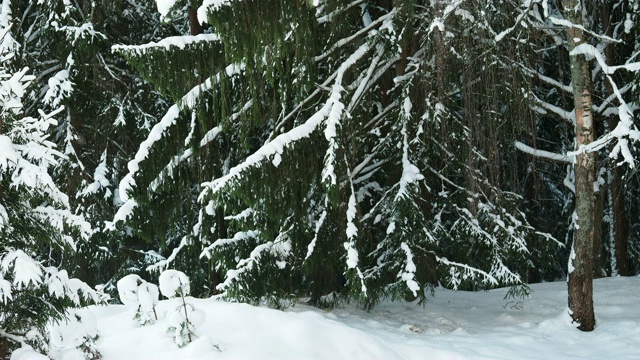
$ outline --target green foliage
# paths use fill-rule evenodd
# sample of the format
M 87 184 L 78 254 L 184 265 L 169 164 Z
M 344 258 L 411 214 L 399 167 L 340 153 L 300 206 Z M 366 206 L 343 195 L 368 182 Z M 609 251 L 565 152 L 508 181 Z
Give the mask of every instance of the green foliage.
M 454 13 L 408 1 L 392 9 L 388 4 L 324 2 L 319 6 L 285 0 L 266 3 L 258 1 L 231 2 L 208 9 L 206 34 L 171 38 L 147 45 L 116 47 L 156 88 L 172 96 L 177 103 L 154 128 L 120 187 L 135 205 L 123 216 L 139 235 L 161 245 L 168 257 L 151 268 L 160 269 L 171 264 L 190 273 L 204 292 L 222 291 L 227 297 L 253 302 L 265 300 L 277 307 L 299 297 L 310 297 L 311 304 L 328 305 L 352 296 L 368 308 L 385 298 L 425 298 L 426 290 L 445 281 L 450 286 L 474 289 L 521 283 L 530 266 L 528 240 L 540 237 L 519 209 L 518 174 L 505 178 L 506 169 L 523 171 L 514 152 L 503 150 L 526 132 L 526 124 L 503 120 L 523 112 L 532 116 L 527 99 L 513 105 L 512 90 L 527 83 L 523 72 L 516 71 L 496 87 L 496 79 L 512 69 L 519 59 L 509 58 L 491 37 L 490 26 L 502 26 L 506 20 L 498 8 L 469 6 Z M 445 37 L 428 25 L 437 20 L 444 21 Z M 486 33 L 486 41 L 479 42 L 469 30 L 475 27 Z M 444 62 L 453 69 L 463 69 L 464 78 L 440 67 Z M 449 31 L 464 41 L 447 44 Z M 199 264 L 192 260 L 199 251 L 204 260 Z M 452 52 L 443 54 L 443 46 L 451 46 Z

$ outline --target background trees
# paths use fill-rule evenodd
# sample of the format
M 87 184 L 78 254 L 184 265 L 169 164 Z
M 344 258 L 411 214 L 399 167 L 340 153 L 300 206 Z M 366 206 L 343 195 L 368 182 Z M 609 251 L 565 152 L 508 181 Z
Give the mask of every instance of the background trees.
M 4 0 L 2 4 L 3 100 L 0 205 L 4 246 L 0 256 L 16 260 L 19 249 L 43 266 L 60 265 L 91 285 L 103 284 L 109 292 L 122 274 L 174 267 L 191 275 L 194 295 L 219 293 L 244 301 L 268 300 L 279 307 L 303 296 L 315 304 L 328 306 L 352 297 L 369 307 L 384 298 L 426 299 L 426 289 L 439 284 L 458 289 L 482 289 L 515 284 L 514 295 L 529 282 L 560 279 L 571 272 L 570 284 L 589 283 L 591 276 L 637 273 L 638 240 L 636 175 L 633 166 L 637 88 L 636 4 L 632 2 L 466 1 L 377 0 L 363 1 L 161 1 L 141 0 L 49 2 Z M 13 277 L 8 264 L 2 275 L 12 287 L 27 285 Z M 591 111 L 591 126 L 580 122 Z M 27 164 L 37 175 L 25 177 Z

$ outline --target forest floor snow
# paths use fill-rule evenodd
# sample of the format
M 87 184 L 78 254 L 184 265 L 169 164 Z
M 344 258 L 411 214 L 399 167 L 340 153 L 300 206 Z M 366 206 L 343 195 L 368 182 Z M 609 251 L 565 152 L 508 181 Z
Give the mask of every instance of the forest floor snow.
M 500 289 L 484 292 L 456 292 L 440 288 L 424 307 L 414 303 L 386 302 L 367 312 L 349 304 L 329 311 L 298 304 L 285 311 L 213 300 L 187 298 L 189 302 L 207 315 L 204 323 L 196 329 L 197 339 L 183 348 L 177 347 L 167 330 L 168 324 L 163 315 L 179 306 L 180 299 L 162 300 L 156 309 L 161 318 L 153 325 L 141 327 L 133 320 L 133 309 L 122 305 L 112 305 L 83 309 L 95 315 L 100 338 L 97 347 L 105 360 L 120 359 L 422 359 L 640 359 L 640 277 L 596 279 L 594 296 L 597 325 L 593 332 L 583 333 L 572 325 L 566 307 L 567 295 L 566 282 L 535 284 L 529 297 L 524 299 L 504 299 L 507 289 Z M 76 349 L 49 354 L 55 359 L 74 359 L 81 355 Z

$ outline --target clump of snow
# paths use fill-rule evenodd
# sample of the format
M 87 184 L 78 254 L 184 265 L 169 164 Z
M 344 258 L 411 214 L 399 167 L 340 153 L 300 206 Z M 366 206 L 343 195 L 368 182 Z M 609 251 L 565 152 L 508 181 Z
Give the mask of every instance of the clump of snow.
M 149 283 L 145 282 L 138 287 L 138 301 L 141 309 L 143 313 L 149 313 L 154 312 L 155 307 L 159 301 L 159 292 L 158 287 L 154 284 Z
M 21 348 L 15 350 L 11 355 L 10 360 L 50 360 L 50 358 L 44 355 L 37 352 L 29 345 L 23 344 Z
M 165 18 L 168 14 L 177 1 L 178 0 L 156 0 L 157 8 L 161 16 L 161 18 Z
M 56 357 L 67 359 L 95 359 L 99 353 L 96 347 L 96 343 L 99 338 L 96 316 L 92 312 L 84 310 L 70 310 L 67 315 L 67 319 L 56 323 L 50 323 L 48 326 L 51 338 L 50 344 L 52 352 L 57 355 Z
M 30 286 L 36 286 L 42 283 L 43 272 L 42 265 L 21 250 L 9 250 L 3 257 L 0 263 L 2 273 L 11 273 L 9 269 L 12 269 L 13 280 L 13 284 L 18 291 L 28 288 Z
M 138 287 L 143 281 L 139 276 L 134 274 L 131 274 L 124 277 L 117 282 L 117 287 L 120 300 L 124 305 L 138 305 Z
M 400 272 L 399 276 L 406 284 L 409 289 L 413 294 L 414 297 L 417 296 L 417 292 L 420 288 L 419 284 L 414 280 L 415 276 L 416 268 L 415 264 L 413 261 L 413 254 L 411 250 L 405 242 L 401 242 L 401 249 L 405 252 L 406 258 L 406 264 L 404 270 Z
M 187 296 L 190 292 L 190 282 L 188 277 L 182 272 L 170 269 L 165 271 L 159 276 L 160 290 L 163 295 L 168 298 L 172 298 L 178 296 Z
M 227 5 L 232 0 L 203 0 L 201 5 L 197 11 L 197 15 L 199 22 L 203 23 L 207 23 L 207 15 L 209 11 L 213 11 L 218 9 L 223 6 Z
M 135 312 L 134 319 L 138 321 L 141 325 L 146 325 L 154 323 L 157 318 L 157 314 L 155 308 L 158 303 L 159 294 L 158 287 L 154 284 L 148 283 L 138 276 L 139 275 L 131 274 L 124 277 L 117 282 L 117 287 L 120 299 L 123 304 L 135 308 Z
M 48 89 L 44 97 L 44 103 L 50 105 L 54 108 L 57 108 L 65 98 L 69 97 L 73 91 L 73 84 L 69 78 L 69 71 L 66 69 L 62 69 L 48 80 Z

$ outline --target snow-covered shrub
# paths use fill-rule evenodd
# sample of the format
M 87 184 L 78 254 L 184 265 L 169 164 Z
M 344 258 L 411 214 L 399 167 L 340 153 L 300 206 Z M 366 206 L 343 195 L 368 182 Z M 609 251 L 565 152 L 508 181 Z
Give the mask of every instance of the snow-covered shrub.
M 189 295 L 190 291 L 190 280 L 183 272 L 175 270 L 166 270 L 161 274 L 159 278 L 160 290 L 163 295 L 168 298 L 171 298 L 179 296 L 182 297 Z
M 101 359 L 101 356 L 96 347 L 99 337 L 95 315 L 88 311 L 83 311 L 71 310 L 65 320 L 55 323 L 49 324 L 51 351 L 64 353 L 63 358 L 73 357 L 73 354 L 79 353 L 85 358 L 89 360 Z
M 159 276 L 160 289 L 163 295 L 168 298 L 180 297 L 182 303 L 175 310 L 167 315 L 169 326 L 169 332 L 173 334 L 175 343 L 180 347 L 187 345 L 192 342 L 195 335 L 195 329 L 201 325 L 204 321 L 205 315 L 203 311 L 195 308 L 186 302 L 185 297 L 190 293 L 190 282 L 188 277 L 182 272 L 175 270 L 166 270 Z
M 117 286 L 120 299 L 122 303 L 135 308 L 135 312 L 134 319 L 138 321 L 142 326 L 154 323 L 157 318 L 157 314 L 155 308 L 158 302 L 159 294 L 158 287 L 154 284 L 148 283 L 137 275 L 131 274 L 124 277 L 117 282 Z

